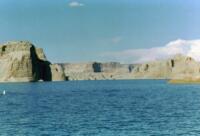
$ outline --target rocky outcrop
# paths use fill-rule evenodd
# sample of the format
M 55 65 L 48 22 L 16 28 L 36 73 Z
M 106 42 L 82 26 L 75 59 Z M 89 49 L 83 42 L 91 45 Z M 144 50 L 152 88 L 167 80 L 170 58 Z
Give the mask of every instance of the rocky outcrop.
M 39 60 L 47 61 L 46 54 L 45 56 L 44 52 L 42 48 L 35 48 L 36 53 Z
M 24 41 L 21 41 L 17 42 L 9 42 L 0 46 L 0 82 L 28 82 L 41 80 L 46 81 L 60 80 L 64 80 L 63 77 L 64 72 L 63 71 L 59 71 L 59 68 L 57 68 L 48 61 L 47 60 L 44 53 L 42 49 L 38 48 L 35 48 L 33 44 L 29 42 Z
M 56 64 L 52 64 L 50 65 L 51 73 L 51 80 L 54 81 L 63 81 L 67 80 L 65 76 L 64 71 L 61 65 Z
M 108 79 L 106 80 L 119 79 L 125 79 L 129 78 L 129 74 L 131 70 L 130 66 L 125 64 L 121 64 L 117 62 L 99 63 L 101 62 L 92 62 L 88 63 L 74 63 L 58 64 L 61 65 L 63 67 L 65 74 L 66 78 L 69 80 L 103 80 Z
M 38 66 L 36 54 L 34 51 L 35 50 L 33 45 L 31 43 L 27 42 L 9 42 L 5 44 L 4 43 L 1 47 L 0 45 L 0 66 L 1 64 L 0 71 L 0 80 L 1 82 L 6 81 L 36 81 L 39 77 L 38 73 L 38 69 L 37 64 Z
M 122 64 L 115 62 L 101 63 L 99 62 L 83 63 L 69 64 L 71 63 L 64 64 L 60 64 L 63 68 L 67 79 L 72 80 L 99 80 L 112 79 L 110 80 L 117 79 L 172 79 L 195 78 L 200 78 L 200 63 L 196 61 L 190 57 L 184 56 L 179 54 L 171 58 L 164 60 L 149 62 L 141 64 Z
M 184 56 L 179 54 L 169 59 L 165 60 L 151 62 L 137 65 L 134 69 L 133 73 L 134 77 L 135 78 L 162 79 L 180 79 L 192 77 L 195 78 L 199 78 L 200 76 L 200 63 L 196 61 L 190 57 Z
M 98 62 L 80 63 L 71 63 L 55 64 L 51 64 L 47 59 L 42 49 L 40 48 L 36 48 L 32 43 L 23 41 L 17 42 L 9 42 L 0 46 L 0 82 L 23 82 L 40 81 L 38 80 L 47 81 L 53 81 L 76 80 L 104 80 L 127 79 L 173 79 L 170 81 L 179 82 L 191 80 L 194 81 L 200 81 L 200 63 L 189 57 L 181 55 L 177 55 L 171 58 L 164 60 L 149 62 L 141 64 L 121 64 L 117 62 L 112 62 L 102 63 Z

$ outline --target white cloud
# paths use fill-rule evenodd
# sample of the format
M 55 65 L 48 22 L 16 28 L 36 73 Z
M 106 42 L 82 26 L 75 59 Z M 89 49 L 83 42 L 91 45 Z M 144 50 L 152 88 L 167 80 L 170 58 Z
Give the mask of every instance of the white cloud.
M 72 1 L 74 2 L 70 2 L 69 5 L 71 7 L 80 7 L 84 6 L 84 4 L 76 1 Z
M 160 47 L 156 47 L 145 49 L 144 48 L 140 49 L 131 49 L 118 52 L 109 52 L 102 54 L 105 57 L 107 57 L 116 61 L 126 62 L 131 63 L 138 63 L 156 60 L 164 59 L 168 58 L 177 54 L 181 54 L 192 57 L 193 58 L 198 61 L 200 61 L 200 39 L 194 40 L 187 40 L 177 39 L 179 40 L 172 41 L 167 44 L 164 46 Z
M 121 36 L 117 36 L 115 37 L 114 37 L 111 39 L 113 44 L 114 42 L 115 44 L 119 43 L 122 39 L 122 37 Z

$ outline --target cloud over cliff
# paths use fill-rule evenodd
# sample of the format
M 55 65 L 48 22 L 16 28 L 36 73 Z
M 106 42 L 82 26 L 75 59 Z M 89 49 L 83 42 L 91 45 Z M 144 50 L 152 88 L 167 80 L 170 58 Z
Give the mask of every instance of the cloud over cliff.
M 194 40 L 187 40 L 177 39 L 179 40 L 172 41 L 167 44 L 164 46 L 156 47 L 145 49 L 144 48 L 138 49 L 130 49 L 122 51 L 116 52 L 108 52 L 102 55 L 108 57 L 117 61 L 126 62 L 131 62 L 138 63 L 150 61 L 154 60 L 158 60 L 168 58 L 177 54 L 182 54 L 188 56 L 193 57 L 195 60 L 200 61 L 200 39 Z

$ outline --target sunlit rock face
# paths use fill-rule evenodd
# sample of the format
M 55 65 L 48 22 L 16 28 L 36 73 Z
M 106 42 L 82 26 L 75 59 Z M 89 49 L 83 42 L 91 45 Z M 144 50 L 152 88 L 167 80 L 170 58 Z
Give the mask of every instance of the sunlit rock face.
M 169 59 L 165 60 L 150 62 L 138 65 L 134 68 L 133 75 L 136 78 L 150 78 L 154 79 L 158 78 L 163 79 L 179 79 L 191 77 L 195 78 L 199 78 L 200 76 L 200 63 L 194 60 L 193 58 L 185 56 L 178 54 L 180 55 L 175 55 L 175 56 Z
M 150 62 L 139 64 L 121 64 L 117 62 L 109 62 L 103 63 L 99 62 L 75 63 L 51 64 L 47 59 L 44 52 L 42 48 L 36 48 L 32 43 L 24 41 L 18 41 L 16 42 L 10 42 L 0 45 L 0 82 L 30 82 L 42 80 L 43 81 L 53 81 L 76 80 L 104 80 L 127 79 L 200 79 L 200 63 L 194 60 L 193 58 L 181 55 L 177 55 L 169 59 Z
M 51 67 L 53 69 L 55 69 L 50 66 L 52 64 L 48 61 L 47 61 L 46 57 L 42 49 L 38 48 L 34 48 L 36 47 L 31 43 L 26 41 L 18 41 L 14 42 L 9 42 L 2 45 L 0 45 L 0 81 L 3 82 L 29 82 L 41 80 L 46 81 L 53 81 L 55 78 L 52 78 L 52 75 L 56 77 L 56 81 L 60 79 L 60 80 L 64 80 L 63 79 L 62 75 L 59 79 L 59 75 L 61 75 L 65 73 L 59 74 L 63 71 L 59 71 L 58 75 L 56 75 L 56 71 L 52 73 Z
M 50 65 L 51 75 L 51 80 L 54 81 L 63 81 L 67 80 L 65 76 L 64 71 L 62 67 L 63 66 L 61 66 L 57 64 L 52 64 Z
M 35 49 L 38 59 L 45 61 L 47 61 L 46 55 L 45 54 L 42 48 L 35 48 Z
M 86 63 L 67 63 L 59 64 L 63 67 L 65 74 L 66 78 L 69 80 L 105 80 L 122 79 L 129 79 L 130 73 L 132 69 L 129 64 L 121 64 L 117 62 L 109 62 L 105 63 L 97 62 L 90 62 Z
M 0 81 L 35 81 L 39 78 L 37 57 L 34 46 L 29 42 L 24 42 L 20 41 L 22 42 L 9 42 L 0 46 Z
M 195 78 L 200 78 L 200 63 L 196 61 L 190 57 L 185 56 L 178 54 L 180 55 L 175 55 L 174 57 L 164 60 L 162 60 L 150 62 L 139 64 L 122 64 L 115 62 L 100 63 L 100 62 L 83 63 L 79 63 L 71 64 L 73 63 L 59 64 L 63 67 L 65 74 L 66 78 L 70 80 L 107 80 L 112 79 L 110 80 L 117 79 L 174 79 Z

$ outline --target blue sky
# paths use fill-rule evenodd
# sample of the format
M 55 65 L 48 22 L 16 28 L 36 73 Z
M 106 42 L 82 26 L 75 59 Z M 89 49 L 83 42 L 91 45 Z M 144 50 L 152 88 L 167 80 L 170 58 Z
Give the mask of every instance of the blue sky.
M 192 40 L 200 38 L 200 0 L 194 0 L 191 1 L 187 0 L 129 0 L 64 0 L 0 0 L 0 43 L 12 40 L 27 40 L 32 42 L 38 47 L 42 47 L 44 50 L 49 60 L 53 62 L 69 62 L 102 61 L 112 61 L 131 62 L 135 60 L 135 58 L 120 57 L 120 55 L 104 55 L 109 53 L 112 54 L 116 52 L 118 53 L 130 50 L 146 49 L 164 46 L 171 41 L 179 39 Z

